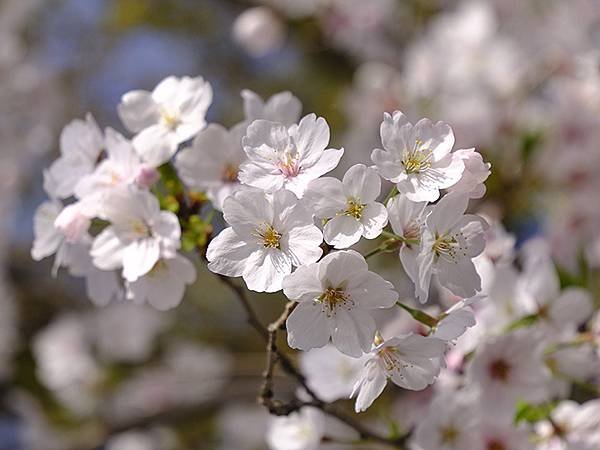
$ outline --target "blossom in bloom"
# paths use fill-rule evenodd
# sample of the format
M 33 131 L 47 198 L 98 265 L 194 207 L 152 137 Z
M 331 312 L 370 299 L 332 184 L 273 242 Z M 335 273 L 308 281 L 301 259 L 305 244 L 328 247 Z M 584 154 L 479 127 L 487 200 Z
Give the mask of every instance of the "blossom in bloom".
M 330 340 L 339 351 L 353 357 L 359 357 L 370 350 L 375 335 L 376 325 L 371 313 L 374 309 L 388 308 L 394 305 L 399 296 L 393 289 L 393 285 L 375 273 L 369 271 L 365 259 L 358 253 L 352 250 L 332 252 L 319 262 L 300 267 L 283 281 L 284 294 L 290 299 L 299 303 L 287 319 L 287 336 L 290 347 L 305 350 L 326 345 Z
M 272 192 L 283 188 L 294 192 L 298 197 L 302 196 L 309 182 L 319 177 L 335 168 L 343 154 L 343 149 L 326 149 L 330 136 L 329 127 L 325 119 L 314 114 L 310 114 L 302 118 L 299 124 L 294 124 L 287 126 L 281 123 L 264 120 L 255 120 L 248 128 L 242 142 L 249 160 L 240 167 L 239 179 L 244 184 Z
M 232 36 L 236 43 L 254 57 L 262 57 L 280 48 L 284 42 L 285 36 L 285 30 L 284 25 L 280 18 L 269 8 L 262 6 L 258 6 L 246 10 L 236 18 L 232 28 Z
M 133 140 L 133 145 L 145 162 L 156 167 L 169 160 L 177 150 L 178 145 L 186 141 L 192 137 L 206 125 L 205 114 L 212 101 L 212 89 L 209 83 L 201 77 L 179 77 L 170 76 L 161 81 L 152 92 L 141 90 L 135 90 L 124 94 L 118 107 L 118 112 L 122 121 L 129 131 L 137 133 Z
M 465 165 L 465 169 L 459 181 L 449 188 L 449 192 L 454 192 L 467 194 L 471 198 L 482 198 L 486 192 L 486 188 L 484 183 L 491 173 L 490 168 L 492 164 L 484 162 L 481 154 L 473 148 L 457 150 L 454 153 L 455 156 L 462 159 Z
M 356 358 L 350 357 L 340 352 L 332 345 L 327 345 L 320 348 L 315 348 L 301 353 L 300 366 L 309 386 L 317 396 L 323 400 L 328 402 L 349 397 L 352 391 L 354 385 L 357 380 L 365 361 L 364 357 Z
M 431 335 L 440 339 L 447 341 L 451 341 L 457 339 L 466 332 L 468 328 L 473 327 L 476 323 L 475 317 L 472 309 L 470 305 L 482 299 L 482 296 L 476 296 L 469 299 L 462 300 L 456 303 L 442 314 L 441 318 L 436 325 Z
M 116 187 L 135 183 L 140 172 L 145 166 L 129 140 L 114 130 L 107 128 L 105 134 L 106 158 L 101 161 L 92 173 L 87 174 L 81 178 L 75 187 L 75 195 L 81 199 L 97 195 L 105 191 Z
M 336 248 L 346 248 L 358 242 L 361 236 L 369 239 L 373 239 L 380 235 L 387 222 L 388 213 L 383 205 L 375 201 L 380 194 L 381 186 L 381 181 L 376 171 L 360 163 L 351 167 L 344 176 L 342 181 L 331 177 L 324 177 L 311 181 L 308 186 L 303 198 L 307 201 L 316 217 L 327 220 L 323 230 L 325 241 Z
M 545 370 L 542 358 L 543 348 L 543 342 L 540 336 L 528 330 L 520 330 L 515 332 L 490 339 L 478 348 L 474 357 L 467 369 L 467 382 L 475 388 L 479 388 L 481 395 L 481 405 L 487 408 L 489 413 L 501 414 L 509 411 L 513 411 L 517 400 L 523 400 L 537 402 L 545 400 L 547 396 L 547 383 L 550 374 Z
M 462 158 L 451 151 L 454 144 L 454 135 L 450 127 L 442 122 L 433 123 L 428 119 L 422 119 L 413 126 L 401 111 L 396 111 L 391 115 L 384 112 L 384 118 L 380 130 L 382 142 L 384 149 L 377 149 L 373 150 L 371 157 L 382 177 L 396 184 L 399 191 L 404 194 L 412 201 L 436 201 L 440 195 L 440 189 L 446 189 L 458 182 L 465 168 Z
M 238 178 L 239 167 L 246 159 L 241 143 L 242 137 L 246 130 L 247 124 L 243 122 L 228 130 L 217 124 L 210 124 L 195 137 L 191 146 L 185 148 L 176 155 L 175 164 L 179 175 L 184 184 L 190 188 L 205 191 L 216 209 L 222 210 L 224 200 L 236 190 L 240 185 Z
M 250 123 L 256 120 L 261 119 L 280 123 L 287 126 L 297 123 L 299 121 L 302 109 L 302 105 L 299 99 L 290 92 L 286 91 L 275 94 L 265 102 L 254 92 L 245 88 L 241 93 L 244 104 L 245 122 Z
M 436 274 L 440 285 L 448 289 L 454 294 L 464 298 L 473 297 L 481 288 L 481 279 L 471 259 L 483 252 L 485 245 L 484 233 L 487 228 L 487 224 L 480 216 L 465 214 L 468 203 L 468 197 L 460 194 L 447 194 L 432 209 L 426 220 L 426 225 L 422 236 L 420 253 L 417 257 L 418 277 L 415 283 L 418 298 L 422 302 L 427 301 L 431 275 Z
M 139 304 L 143 303 L 147 303 L 159 310 L 166 310 L 171 309 L 179 305 L 183 297 L 186 285 L 193 283 L 196 278 L 196 270 L 193 264 L 186 258 L 177 253 L 173 258 L 163 258 L 158 260 L 150 271 L 143 276 L 134 281 L 127 284 L 127 298 Z
M 176 215 L 167 211 L 161 211 L 157 199 L 151 193 L 133 186 L 129 186 L 114 190 L 104 198 L 99 217 L 112 223 L 95 237 L 90 253 L 96 266 L 103 270 L 113 270 L 122 267 L 124 278 L 131 282 L 148 273 L 155 265 L 161 257 L 174 257 L 180 245 L 180 239 L 181 229 Z
M 462 392 L 444 392 L 436 397 L 430 404 L 423 420 L 419 421 L 412 441 L 418 450 L 458 450 L 475 448 L 477 441 L 477 413 L 476 396 Z
M 73 195 L 76 185 L 82 177 L 93 171 L 104 147 L 104 138 L 100 129 L 91 114 L 87 114 L 85 121 L 80 119 L 74 120 L 63 129 L 60 136 L 60 146 L 61 156 L 48 168 L 48 174 L 55 181 L 54 193 L 57 198 L 66 198 Z
M 405 195 L 401 194 L 395 196 L 389 200 L 387 206 L 389 222 L 395 234 L 403 238 L 400 248 L 399 254 L 401 262 L 405 271 L 411 280 L 416 283 L 418 277 L 417 256 L 420 250 L 421 236 L 427 213 L 426 208 L 428 202 L 414 202 L 410 200 Z
M 271 450 L 318 450 L 321 446 L 321 441 L 325 433 L 325 417 L 323 413 L 315 408 L 306 407 L 298 411 L 285 416 L 273 417 L 269 426 L 267 433 L 267 442 Z
M 395 337 L 385 341 L 378 339 L 375 346 L 370 353 L 370 359 L 366 362 L 360 378 L 354 387 L 352 396 L 358 394 L 355 405 L 356 412 L 365 411 L 383 391 L 388 380 L 405 389 L 414 390 L 421 390 L 433 383 L 440 371 L 446 347 L 446 343 L 440 339 L 412 334 Z
M 207 250 L 208 268 L 213 272 L 232 277 L 242 276 L 249 289 L 260 292 L 274 292 L 281 290 L 284 277 L 292 272 L 292 266 L 299 266 L 315 262 L 321 255 L 322 233 L 314 224 L 310 213 L 291 192 L 283 190 L 270 194 L 260 190 L 251 188 L 245 188 L 234 193 L 224 201 L 223 207 L 224 217 L 230 227 L 225 229 L 210 242 Z
M 581 404 L 575 402 L 571 400 L 562 400 L 550 414 L 551 421 L 543 421 L 536 424 L 536 431 L 540 438 L 541 443 L 539 447 L 540 450 L 591 450 L 597 448 L 600 443 L 600 399 L 594 399 Z

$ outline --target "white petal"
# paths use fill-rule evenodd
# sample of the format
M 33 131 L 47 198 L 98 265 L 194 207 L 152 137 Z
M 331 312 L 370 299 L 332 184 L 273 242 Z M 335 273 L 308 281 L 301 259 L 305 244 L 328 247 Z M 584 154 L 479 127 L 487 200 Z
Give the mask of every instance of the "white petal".
M 160 120 L 160 111 L 158 106 L 154 101 L 150 92 L 139 90 L 135 90 L 124 94 L 117 108 L 118 114 L 125 127 L 132 133 L 136 133 L 156 123 Z
M 387 383 L 387 379 L 384 373 L 378 370 L 376 363 L 373 360 L 371 364 L 365 367 L 365 372 L 373 372 L 365 375 L 357 383 L 354 389 L 355 393 L 358 389 L 358 394 L 355 405 L 355 411 L 358 413 L 366 410 L 373 403 L 375 399 L 379 397 L 383 391 Z
M 279 250 L 275 249 L 259 249 L 261 257 L 256 263 L 248 264 L 244 271 L 243 276 L 248 288 L 253 291 L 260 292 L 276 292 L 282 289 L 282 283 L 285 276 L 291 273 L 292 267 L 290 259 L 283 253 Z
M 321 305 L 307 302 L 304 302 L 297 305 L 288 318 L 286 322 L 288 345 L 293 348 L 305 350 L 322 347 L 328 343 L 331 335 L 331 325 L 326 315 L 322 310 Z
M 360 221 L 364 227 L 363 232 L 363 236 L 367 239 L 374 239 L 380 235 L 383 229 L 387 225 L 388 219 L 388 215 L 387 210 L 382 203 L 373 202 L 366 205 L 363 210 L 361 216 Z
M 157 167 L 166 162 L 171 158 L 176 151 L 178 143 L 173 134 L 167 128 L 162 125 L 153 125 L 145 129 L 135 136 L 132 142 L 135 149 L 145 162 L 153 167 Z
M 354 273 L 348 280 L 346 291 L 349 296 L 355 303 L 357 307 L 365 309 L 387 308 L 393 306 L 398 299 L 398 295 L 394 290 L 392 283 L 388 282 L 379 275 L 373 272 L 366 271 L 362 273 Z
M 318 276 L 318 267 L 315 263 L 299 267 L 292 273 L 284 278 L 283 285 L 284 294 L 290 299 L 300 302 L 314 301 L 313 300 L 323 293 L 323 286 Z
M 94 265 L 100 269 L 105 270 L 113 270 L 122 266 L 123 260 L 123 252 L 126 246 L 117 236 L 113 227 L 109 226 L 98 235 L 94 240 L 89 254 L 92 256 Z
M 258 251 L 258 247 L 250 245 L 239 237 L 231 227 L 225 229 L 209 242 L 206 256 L 209 263 L 207 268 L 213 272 L 232 277 L 241 276 L 246 268 L 248 260 L 254 252 Z
M 336 178 L 328 177 L 323 177 L 314 180 L 309 183 L 307 188 L 304 193 L 303 198 L 310 207 L 311 211 L 319 218 L 330 218 L 335 216 L 337 212 L 346 208 L 347 199 L 344 193 L 342 182 Z
M 379 174 L 385 179 L 394 182 L 400 181 L 404 175 L 404 168 L 400 161 L 395 158 L 391 153 L 380 149 L 374 149 L 371 154 L 371 158 L 376 167 Z
M 460 220 L 467 208 L 469 199 L 466 195 L 450 193 L 444 196 L 435 206 L 432 210 L 427 219 L 427 223 L 429 228 L 441 235 L 445 234 L 448 231 Z
M 372 345 L 376 329 L 375 321 L 368 312 L 357 309 L 349 311 L 342 307 L 337 309 L 333 318 L 335 328 L 332 333 L 332 343 L 339 351 L 349 356 L 355 357 L 359 357 L 370 350 Z
M 158 240 L 154 238 L 146 238 L 137 240 L 128 245 L 123 252 L 123 275 L 126 280 L 130 281 L 134 281 L 149 272 L 154 266 L 159 259 L 160 255 L 160 246 Z
M 324 228 L 323 232 L 325 241 L 336 248 L 347 248 L 359 241 L 363 231 L 363 227 L 359 220 L 351 216 L 343 215 L 339 215 L 328 221 Z
M 381 179 L 375 170 L 367 167 L 362 164 L 356 164 L 348 169 L 343 178 L 344 189 L 347 196 L 352 198 L 359 199 L 361 203 L 365 204 L 374 202 L 380 194 L 381 190 Z
M 321 256 L 323 252 L 320 246 L 323 240 L 323 236 L 320 230 L 315 225 L 307 225 L 305 226 L 299 226 L 295 227 L 285 234 L 281 241 L 281 246 L 290 257 L 293 265 L 300 266 L 316 262 Z
M 55 253 L 60 245 L 63 241 L 64 237 L 60 231 L 55 227 L 54 223 L 61 210 L 60 204 L 55 202 L 46 201 L 37 208 L 34 217 L 34 234 L 35 238 L 33 244 L 31 255 L 34 260 L 38 261 Z

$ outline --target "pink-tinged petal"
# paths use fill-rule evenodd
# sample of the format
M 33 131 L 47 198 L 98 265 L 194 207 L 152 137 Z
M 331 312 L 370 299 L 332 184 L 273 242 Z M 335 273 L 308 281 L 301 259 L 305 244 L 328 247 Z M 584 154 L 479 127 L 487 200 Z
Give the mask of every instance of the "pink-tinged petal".
M 288 318 L 286 322 L 288 345 L 292 348 L 304 350 L 308 350 L 322 347 L 328 343 L 331 335 L 331 324 L 327 316 L 323 311 L 321 305 L 316 303 L 304 302 L 297 305 Z
M 301 166 L 300 175 L 312 180 L 317 178 L 327 173 L 336 168 L 344 153 L 344 149 L 335 149 L 331 148 L 323 151 L 315 161 L 307 162 L 300 162 Z
M 330 136 L 329 127 L 324 118 L 318 117 L 314 114 L 309 114 L 302 118 L 297 127 L 290 129 L 290 133 L 293 136 L 300 159 L 303 165 L 312 166 L 320 159 L 329 142 Z
M 290 274 L 292 269 L 292 265 L 288 256 L 276 249 L 260 249 L 260 258 L 251 264 L 248 263 L 242 276 L 249 290 L 260 292 L 276 292 L 282 289 L 282 283 L 285 276 Z
M 366 205 L 363 210 L 361 216 L 360 221 L 364 227 L 363 232 L 363 236 L 367 239 L 374 239 L 380 235 L 383 228 L 387 225 L 388 219 L 387 209 L 380 203 L 374 202 Z
M 134 281 L 146 274 L 151 270 L 159 259 L 160 255 L 160 246 L 158 240 L 154 238 L 146 238 L 137 240 L 128 245 L 123 251 L 123 277 L 129 281 Z
M 209 242 L 206 257 L 209 262 L 208 267 L 212 272 L 232 277 L 241 276 L 246 268 L 253 253 L 259 251 L 258 246 L 249 244 L 240 238 L 232 228 L 227 228 Z
M 283 283 L 283 291 L 287 298 L 300 302 L 309 302 L 314 300 L 320 296 L 324 291 L 324 287 L 321 281 L 318 277 L 318 269 L 317 264 L 311 264 L 299 267 L 292 273 L 284 278 Z
M 401 236 L 405 236 L 408 227 L 412 225 L 416 222 L 420 222 L 428 202 L 415 202 L 411 201 L 404 195 L 397 195 L 389 201 L 387 205 L 389 222 L 394 232 Z
M 64 239 L 62 233 L 55 227 L 54 223 L 60 212 L 61 208 L 60 204 L 50 201 L 46 201 L 37 208 L 34 217 L 34 235 L 35 237 L 31 251 L 31 255 L 34 260 L 38 261 L 55 253 Z
M 349 356 L 357 358 L 368 352 L 371 348 L 376 330 L 376 325 L 374 320 L 368 312 L 357 309 L 348 310 L 342 307 L 337 309 L 333 317 L 334 327 L 332 334 L 332 343 L 339 351 Z
M 160 109 L 153 99 L 151 93 L 143 90 L 134 90 L 123 95 L 117 109 L 119 117 L 127 129 L 133 133 L 137 133 L 150 126 L 157 123 L 160 119 Z
M 412 141 L 419 139 L 422 143 L 421 147 L 433 151 L 433 160 L 438 161 L 450 153 L 454 144 L 455 140 L 453 132 L 450 126 L 440 121 L 434 124 L 430 119 L 425 118 L 418 121 L 413 128 L 411 133 Z
M 359 241 L 363 231 L 363 227 L 359 220 L 351 216 L 343 215 L 339 215 L 328 221 L 325 226 L 323 232 L 325 241 L 329 244 L 339 249 L 349 247 Z
M 381 179 L 375 170 L 362 164 L 356 164 L 348 169 L 343 178 L 343 183 L 346 196 L 360 200 L 360 202 L 364 204 L 374 202 L 381 193 Z
M 374 149 L 371 154 L 371 158 L 376 167 L 379 174 L 385 179 L 396 183 L 405 177 L 404 167 L 399 159 L 394 156 L 389 152 L 379 149 Z

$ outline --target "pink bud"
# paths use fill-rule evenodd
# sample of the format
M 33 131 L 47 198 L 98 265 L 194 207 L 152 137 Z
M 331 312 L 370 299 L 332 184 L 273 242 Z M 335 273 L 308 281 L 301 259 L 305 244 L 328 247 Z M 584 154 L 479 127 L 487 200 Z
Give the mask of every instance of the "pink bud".
M 142 166 L 138 171 L 135 178 L 135 182 L 142 187 L 149 188 L 153 185 L 160 179 L 160 175 L 156 168 L 148 166 Z

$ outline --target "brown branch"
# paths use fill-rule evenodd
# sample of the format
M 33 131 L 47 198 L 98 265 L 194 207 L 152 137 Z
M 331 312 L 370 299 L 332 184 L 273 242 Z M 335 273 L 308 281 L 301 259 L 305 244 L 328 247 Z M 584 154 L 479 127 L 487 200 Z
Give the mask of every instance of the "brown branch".
M 285 322 L 296 305 L 293 301 L 287 303 L 281 316 L 267 327 L 262 324 L 251 305 L 244 288 L 236 284 L 228 277 L 218 275 L 221 280 L 233 291 L 246 311 L 248 323 L 266 340 L 266 367 L 263 373 L 263 380 L 258 401 L 268 409 L 271 414 L 280 416 L 290 414 L 299 410 L 304 407 L 314 407 L 339 420 L 357 431 L 361 439 L 374 441 L 401 450 L 406 441 L 407 435 L 399 438 L 388 438 L 372 431 L 344 412 L 336 404 L 326 402 L 320 399 L 308 385 L 306 379 L 287 356 L 277 348 L 277 334 L 280 329 L 285 329 Z M 286 373 L 294 378 L 303 388 L 311 400 L 302 400 L 297 397 L 289 401 L 284 402 L 274 398 L 273 379 L 275 369 L 278 362 Z

